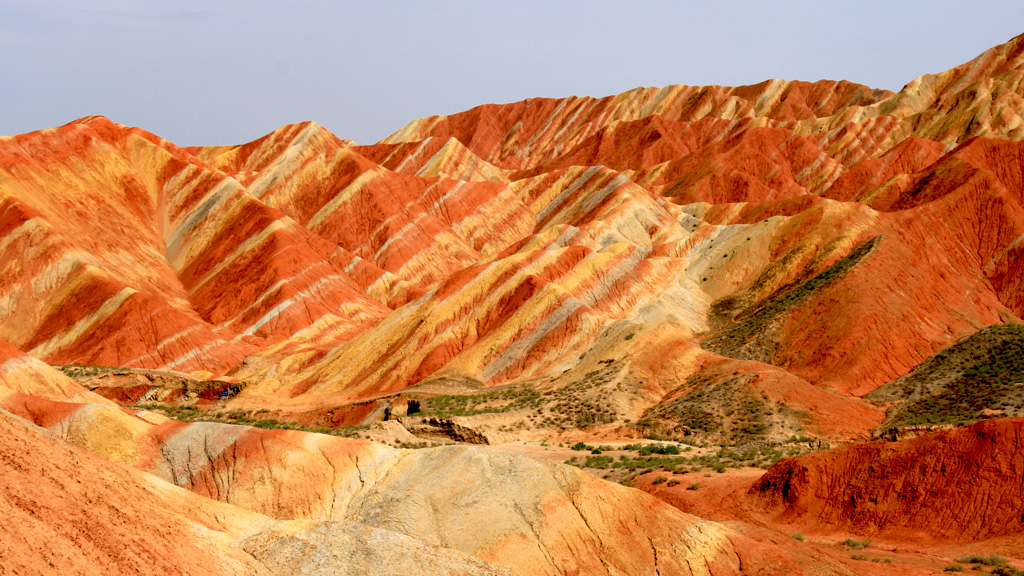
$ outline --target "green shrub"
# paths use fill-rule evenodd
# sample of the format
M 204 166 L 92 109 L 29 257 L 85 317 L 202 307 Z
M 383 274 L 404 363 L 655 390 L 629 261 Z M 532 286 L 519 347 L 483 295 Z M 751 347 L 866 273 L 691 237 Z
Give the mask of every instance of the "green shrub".
M 613 458 L 609 456 L 604 456 L 599 455 L 595 456 L 588 456 L 582 467 L 600 469 L 606 469 L 612 466 Z
M 955 564 L 949 564 L 951 565 L 947 565 L 944 569 L 945 572 L 963 572 L 965 571 L 963 567 Z
M 667 482 L 667 477 L 663 476 L 657 476 L 652 483 L 653 485 L 657 485 L 662 484 Z
M 1004 566 L 1007 564 L 1007 560 L 997 555 L 984 556 L 975 554 L 968 555 L 964 555 L 956 558 L 956 561 L 965 564 L 976 564 L 996 567 L 1000 566 Z
M 678 446 L 669 444 L 659 444 L 655 445 L 645 445 L 635 450 L 642 456 L 648 456 L 652 454 L 667 455 L 676 455 L 680 454 L 680 450 Z
M 840 543 L 840 545 L 854 549 L 859 550 L 865 549 L 870 546 L 871 542 L 870 540 L 865 540 L 859 541 L 848 538 Z
M 802 533 L 796 533 L 792 534 L 792 538 L 793 538 L 799 541 L 803 542 L 805 539 Z

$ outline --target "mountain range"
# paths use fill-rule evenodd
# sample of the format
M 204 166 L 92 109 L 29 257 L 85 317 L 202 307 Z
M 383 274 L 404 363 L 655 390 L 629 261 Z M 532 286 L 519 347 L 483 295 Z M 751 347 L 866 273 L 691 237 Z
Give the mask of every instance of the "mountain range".
M 3 479 L 0 561 L 16 574 L 76 573 L 343 574 L 886 574 L 885 557 L 912 575 L 939 569 L 952 552 L 993 551 L 1020 559 L 1024 360 L 1024 35 L 945 72 L 921 76 L 896 93 L 842 81 L 769 81 L 749 86 L 639 88 L 604 98 L 533 99 L 415 120 L 379 143 L 359 146 L 312 122 L 288 125 L 242 146 L 184 147 L 100 116 L 0 140 L 0 471 Z M 860 559 L 829 543 L 835 535 L 870 536 L 920 553 Z M 637 443 L 691 457 L 653 462 L 622 475 Z M 575 443 L 587 447 L 577 468 L 561 465 Z

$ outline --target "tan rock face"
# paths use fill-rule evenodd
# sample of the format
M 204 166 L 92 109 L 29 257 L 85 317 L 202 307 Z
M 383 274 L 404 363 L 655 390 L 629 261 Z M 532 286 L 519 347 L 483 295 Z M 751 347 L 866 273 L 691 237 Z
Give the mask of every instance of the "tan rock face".
M 739 567 L 725 528 L 687 515 L 669 513 L 669 508 L 656 500 L 639 497 L 637 491 L 594 479 L 572 468 L 479 448 L 448 447 L 416 451 L 400 459 L 376 483 L 359 493 L 350 506 L 350 518 L 411 534 L 429 543 L 449 546 L 470 554 L 506 565 L 523 574 L 654 574 L 659 573 L 708 574 L 713 566 L 736 571 Z
M 292 523 L 275 530 L 261 533 L 240 543 L 242 548 L 265 566 L 273 575 L 310 576 L 325 574 L 344 576 L 359 576 L 369 574 L 384 576 L 429 576 L 439 574 L 455 574 L 467 576 L 510 576 L 515 573 L 504 567 L 463 555 L 449 548 L 429 545 L 409 536 L 364 525 L 335 522 L 311 523 Z
M 684 514 L 641 492 L 596 479 L 577 469 L 485 448 L 456 446 L 418 450 L 397 450 L 369 442 L 295 431 L 269 430 L 212 423 L 152 423 L 107 405 L 74 405 L 12 395 L 6 406 L 38 421 L 69 442 L 120 463 L 131 465 L 198 495 L 259 514 L 253 516 L 287 521 L 244 541 L 241 546 L 277 573 L 314 573 L 351 554 L 374 567 L 395 550 L 396 563 L 373 573 L 388 574 L 402 566 L 461 566 L 471 573 L 488 573 L 490 563 L 520 574 L 728 574 L 740 571 L 729 528 Z M 377 542 L 385 547 L 373 552 L 365 546 Z M 313 556 L 301 554 L 304 549 L 318 550 Z

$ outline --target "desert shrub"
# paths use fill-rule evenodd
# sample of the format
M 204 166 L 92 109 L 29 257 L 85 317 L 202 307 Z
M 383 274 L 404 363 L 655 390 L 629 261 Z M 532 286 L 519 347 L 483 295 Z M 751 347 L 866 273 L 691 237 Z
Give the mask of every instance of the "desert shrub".
M 613 458 L 609 456 L 603 456 L 600 455 L 596 456 L 588 456 L 584 462 L 583 467 L 599 469 L 606 469 L 612 466 Z
M 657 476 L 652 483 L 653 485 L 657 485 L 661 484 L 666 483 L 668 479 L 664 476 Z
M 956 558 L 956 561 L 965 564 L 976 564 L 997 567 L 1007 565 L 1007 560 L 1006 559 L 997 555 L 984 556 L 976 554 L 971 554 L 969 555 L 964 555 Z
M 949 564 L 951 565 L 947 565 L 944 569 L 945 572 L 963 572 L 965 571 L 963 567 L 959 565 L 953 564 Z
M 865 549 L 870 546 L 871 542 L 870 540 L 861 540 L 861 541 L 850 539 L 849 538 L 839 543 L 840 545 L 854 549 L 859 550 Z
M 658 444 L 656 445 L 647 445 L 640 447 L 637 450 L 641 456 L 647 456 L 652 454 L 667 455 L 676 455 L 680 454 L 680 450 L 678 446 L 670 444 Z
M 671 481 L 670 479 L 666 485 L 668 487 L 672 487 L 676 486 L 680 484 L 680 481 L 676 479 L 672 479 Z
M 701 484 L 700 482 L 696 482 L 691 484 L 687 487 L 687 490 L 694 491 L 696 491 L 700 489 Z
M 273 419 L 265 419 L 257 421 L 252 424 L 255 427 L 265 429 L 272 429 L 279 428 L 280 426 L 278 421 Z
M 442 395 L 426 399 L 420 402 L 416 413 L 426 415 L 433 415 L 441 417 L 464 416 L 492 413 L 500 413 L 516 410 L 540 407 L 542 400 L 541 394 L 535 389 L 514 389 L 497 390 L 469 395 Z
M 862 561 L 867 561 L 868 559 L 869 558 L 865 555 L 861 554 L 851 554 L 851 559 Z
M 802 533 L 796 533 L 792 534 L 792 538 L 793 538 L 799 541 L 803 542 L 805 539 Z

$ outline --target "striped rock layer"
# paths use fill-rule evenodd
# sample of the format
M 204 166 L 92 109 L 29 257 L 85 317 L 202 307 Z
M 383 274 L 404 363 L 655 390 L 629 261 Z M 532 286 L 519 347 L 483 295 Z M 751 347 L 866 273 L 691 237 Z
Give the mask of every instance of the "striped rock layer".
M 1024 317 L 1024 37 L 1018 37 L 944 73 L 919 77 L 896 94 L 845 82 L 766 82 L 752 86 L 640 88 L 606 98 L 535 99 L 417 120 L 376 145 L 354 146 L 313 123 L 290 125 L 242 146 L 181 148 L 145 131 L 91 116 L 54 129 L 0 139 L 0 340 L 49 363 L 156 368 L 237 378 L 248 384 L 237 406 L 309 411 L 385 397 L 431 381 L 459 381 L 474 387 L 520 382 L 556 387 L 581 367 L 612 359 L 633 375 L 635 415 L 678 396 L 691 376 L 735 359 L 737 368 L 800 399 L 828 392 L 817 405 L 842 404 L 904 374 L 930 354 L 985 326 Z M 861 414 L 865 430 L 881 415 Z
M 5 568 L 20 574 L 48 574 L 56 564 L 82 574 L 223 574 L 263 576 L 321 573 L 348 575 L 367 574 L 563 575 L 674 574 L 700 576 L 758 573 L 770 564 L 778 569 L 781 553 L 764 563 L 748 537 L 727 526 L 685 514 L 642 492 L 597 479 L 571 467 L 477 447 L 452 446 L 422 450 L 396 450 L 379 444 L 318 434 L 211 423 L 184 424 L 150 412 L 131 412 L 110 404 L 72 402 L 74 391 L 52 397 L 21 392 L 0 384 L 0 475 L 4 485 L 1 557 Z M 798 563 L 821 574 L 850 574 L 834 562 L 804 555 Z

